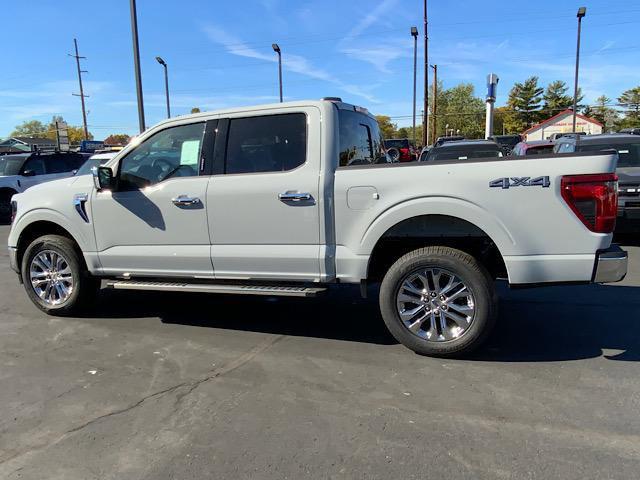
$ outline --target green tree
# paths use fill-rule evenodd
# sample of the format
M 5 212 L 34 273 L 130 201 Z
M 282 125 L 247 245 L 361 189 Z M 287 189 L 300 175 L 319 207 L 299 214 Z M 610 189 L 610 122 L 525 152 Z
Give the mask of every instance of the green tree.
M 190 112 L 190 113 L 194 114 L 192 113 L 200 113 L 201 111 L 199 107 L 193 107 Z
M 619 118 L 618 112 L 613 108 L 609 106 L 611 101 L 612 100 L 605 95 L 601 95 L 596 100 L 595 104 L 592 109 L 592 117 L 594 118 L 604 125 L 604 130 L 605 132 L 613 130 Z
M 484 138 L 485 105 L 483 100 L 475 96 L 474 88 L 472 84 L 468 83 L 462 83 L 444 91 L 443 94 L 444 99 L 439 103 L 437 115 L 437 124 L 439 128 L 439 135 L 445 133 L 446 124 L 451 131 L 451 129 L 467 138 Z M 443 104 L 441 109 L 439 104 Z
M 112 134 L 105 138 L 104 142 L 106 145 L 123 146 L 127 144 L 130 140 L 130 136 L 126 134 Z
M 376 115 L 375 117 L 378 122 L 382 135 L 384 139 L 388 139 L 392 138 L 396 135 L 397 125 L 392 123 L 390 117 L 385 115 Z
M 560 80 L 556 80 L 548 84 L 543 96 L 543 100 L 544 102 L 542 110 L 543 116 L 548 118 L 564 110 L 573 106 L 573 96 L 567 94 L 568 88 L 565 82 Z M 578 91 L 578 104 L 582 101 L 583 97 L 579 88 Z
M 509 132 L 516 133 L 520 133 L 541 120 L 541 103 L 543 99 L 543 88 L 538 86 L 538 76 L 531 76 L 522 83 L 515 83 L 509 93 L 507 105 L 509 109 L 505 117 L 505 127 Z
M 35 137 L 40 136 L 44 136 L 46 132 L 47 127 L 41 122 L 37 120 L 30 121 L 25 121 L 20 125 L 16 126 L 10 135 L 11 137 L 20 136 Z
M 617 99 L 620 106 L 624 108 L 625 112 L 625 116 L 621 123 L 621 127 L 640 127 L 640 86 L 624 91 L 618 99 Z
M 410 127 L 402 127 L 398 129 L 396 133 L 398 138 L 405 138 L 410 139 L 411 142 L 412 140 L 412 128 Z

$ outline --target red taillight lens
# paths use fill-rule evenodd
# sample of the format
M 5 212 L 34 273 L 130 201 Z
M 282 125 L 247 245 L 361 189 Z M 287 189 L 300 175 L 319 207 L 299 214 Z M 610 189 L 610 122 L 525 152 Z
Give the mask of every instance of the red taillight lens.
M 614 230 L 616 221 L 618 196 L 617 191 L 617 176 L 611 173 L 605 174 L 571 175 L 562 177 L 561 184 L 561 193 L 563 198 L 572 210 L 588 229 L 597 233 L 610 233 Z

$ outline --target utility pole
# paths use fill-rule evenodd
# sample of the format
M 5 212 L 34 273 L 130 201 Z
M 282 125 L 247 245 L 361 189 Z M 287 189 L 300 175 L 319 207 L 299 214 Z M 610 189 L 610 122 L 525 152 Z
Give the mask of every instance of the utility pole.
M 82 73 L 87 73 L 87 70 L 81 70 L 80 63 L 80 59 L 84 59 L 87 57 L 79 56 L 78 48 L 77 39 L 74 38 L 75 55 L 69 54 L 68 55 L 76 59 L 77 70 L 79 85 L 80 94 L 71 94 L 80 97 L 81 101 L 82 113 L 83 121 L 84 139 L 88 141 L 88 132 L 86 111 L 85 104 L 85 98 L 89 95 L 85 95 L 83 89 L 82 77 Z
M 577 100 L 579 90 L 578 85 L 579 63 L 580 46 L 581 34 L 581 23 L 582 19 L 586 14 L 586 7 L 579 7 L 577 14 L 578 21 L 577 36 L 577 45 L 575 67 L 574 91 L 573 104 L 573 116 L 572 123 L 573 127 L 572 132 L 576 133 Z
M 432 65 L 433 71 L 433 96 L 434 96 L 432 109 L 433 135 L 433 143 L 435 143 L 437 136 L 437 95 L 438 91 L 437 82 L 437 65 Z
M 133 48 L 134 64 L 135 77 L 138 108 L 139 124 L 140 133 L 144 132 L 145 128 L 145 123 L 143 99 L 142 84 L 140 64 L 137 19 L 136 4 L 136 0 L 130 0 L 131 23 Z
M 413 131 L 413 141 L 414 149 L 416 146 L 416 95 L 417 73 L 417 47 L 418 31 L 416 27 L 411 27 L 411 34 L 413 38 L 414 42 L 414 53 L 413 76 L 413 113 L 412 117 L 413 121 L 412 125 Z
M 427 12 L 427 0 L 424 0 L 424 104 L 423 108 L 425 115 L 423 119 L 423 134 L 422 136 L 423 146 L 428 146 L 427 128 L 428 106 L 428 73 L 429 69 L 428 56 L 428 45 Z

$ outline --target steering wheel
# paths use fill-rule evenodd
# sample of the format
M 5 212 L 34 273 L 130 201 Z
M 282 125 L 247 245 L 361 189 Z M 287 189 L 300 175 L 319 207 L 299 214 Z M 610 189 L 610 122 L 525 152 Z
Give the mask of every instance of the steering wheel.
M 173 171 L 176 167 L 175 163 L 168 158 L 160 157 L 153 160 L 152 167 L 155 169 L 159 169 L 160 171 L 158 175 L 156 180 L 159 181 L 163 179 L 167 173 Z

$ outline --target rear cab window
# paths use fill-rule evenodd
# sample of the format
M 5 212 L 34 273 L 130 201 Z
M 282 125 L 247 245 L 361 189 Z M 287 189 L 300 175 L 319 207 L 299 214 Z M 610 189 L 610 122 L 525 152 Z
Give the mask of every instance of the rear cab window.
M 382 163 L 387 163 L 382 136 L 378 124 L 376 120 L 363 113 L 355 111 L 343 109 L 338 109 L 339 127 L 339 166 L 344 167 Z

